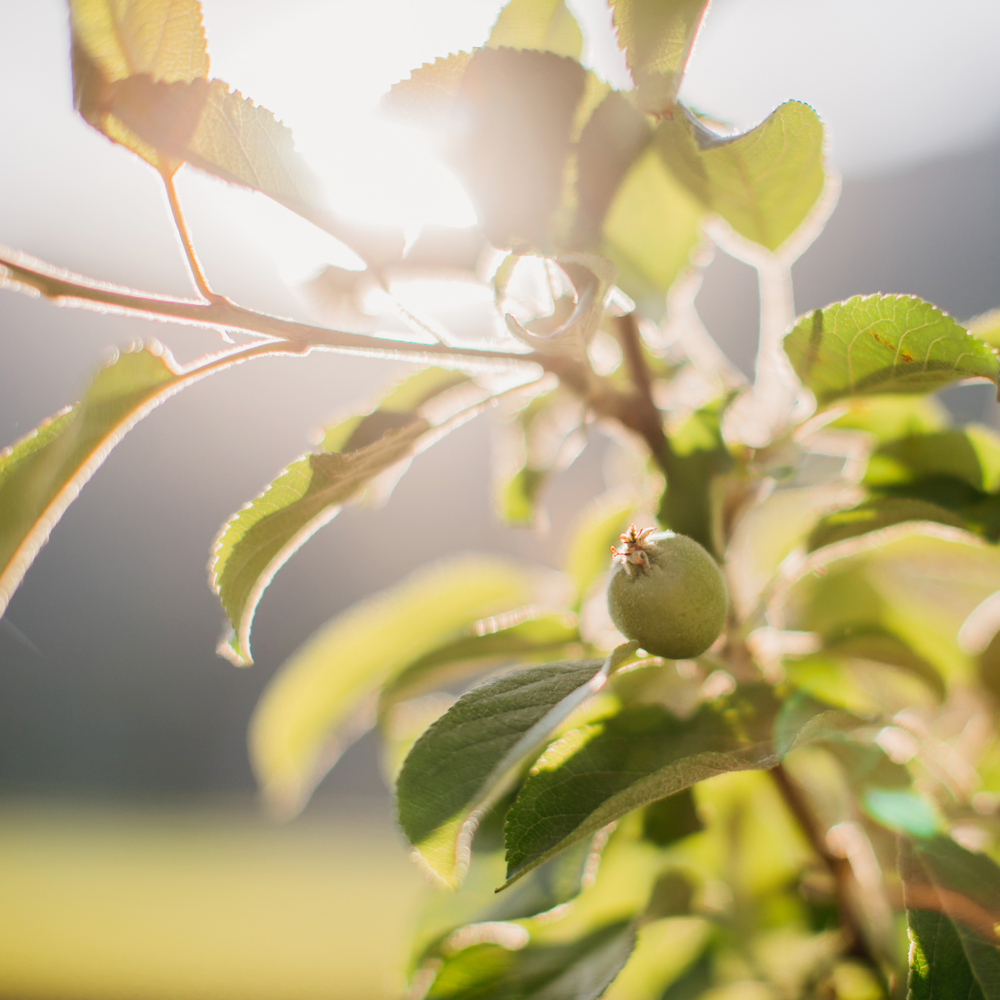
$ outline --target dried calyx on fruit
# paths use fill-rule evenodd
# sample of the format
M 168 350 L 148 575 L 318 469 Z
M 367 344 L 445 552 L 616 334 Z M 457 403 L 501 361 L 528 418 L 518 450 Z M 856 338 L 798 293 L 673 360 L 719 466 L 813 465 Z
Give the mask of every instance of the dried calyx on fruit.
M 725 623 L 727 600 L 725 584 L 718 566 L 706 550 L 691 538 L 668 531 L 655 533 L 652 528 L 638 529 L 633 525 L 620 536 L 621 548 L 611 547 L 617 567 L 608 586 L 608 609 L 614 624 L 625 637 L 636 641 L 650 653 L 672 659 L 687 659 L 701 654 L 717 639 Z

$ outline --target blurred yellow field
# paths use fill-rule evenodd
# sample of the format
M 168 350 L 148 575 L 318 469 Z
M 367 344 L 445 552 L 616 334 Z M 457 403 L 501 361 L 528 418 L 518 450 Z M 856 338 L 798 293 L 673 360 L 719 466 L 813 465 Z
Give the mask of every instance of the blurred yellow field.
M 385 818 L 315 814 L 287 826 L 272 826 L 249 805 L 229 808 L 200 806 L 102 807 L 5 802 L 0 815 L 0 996 L 82 1000 L 129 998 L 323 998 L 330 1000 L 365 1000 L 399 993 L 402 942 L 418 900 L 422 880 Z

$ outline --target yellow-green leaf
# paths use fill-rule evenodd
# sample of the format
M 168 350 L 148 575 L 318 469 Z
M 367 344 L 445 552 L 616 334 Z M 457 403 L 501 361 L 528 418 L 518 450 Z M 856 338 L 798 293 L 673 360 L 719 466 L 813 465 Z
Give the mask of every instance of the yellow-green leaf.
M 689 191 L 674 178 L 654 149 L 647 149 L 633 164 L 613 195 L 602 225 L 602 252 L 614 262 L 620 272 L 619 284 L 629 295 L 638 300 L 654 296 L 659 299 L 689 262 L 691 252 L 699 240 L 699 226 L 706 209 Z
M 420 372 L 387 396 L 383 405 L 366 415 L 347 418 L 327 430 L 319 452 L 305 455 L 293 462 L 258 496 L 227 522 L 214 544 L 209 570 L 211 585 L 219 596 L 233 630 L 220 644 L 218 652 L 240 666 L 250 662 L 250 632 L 256 607 L 271 579 L 292 554 L 321 527 L 338 514 L 343 503 L 357 496 L 377 477 L 415 455 L 421 438 L 433 428 L 418 411 L 422 404 L 468 378 L 463 375 L 437 368 Z
M 1000 347 L 1000 309 L 994 309 L 965 322 L 966 329 L 976 338 L 993 347 Z
M 85 120 L 112 140 L 132 150 L 164 173 L 171 174 L 179 164 L 164 157 L 162 152 L 134 133 L 111 108 L 114 83 L 142 73 L 155 82 L 184 83 L 207 78 L 209 63 L 198 0 L 69 0 L 73 46 L 73 77 L 76 108 Z
M 148 74 L 154 79 L 167 82 L 184 81 L 207 77 L 209 66 L 199 0 L 69 0 L 70 20 L 75 41 L 82 45 L 110 82 L 138 74 Z
M 885 393 L 909 393 L 933 391 L 955 381 L 976 376 L 997 383 L 997 360 L 993 350 L 969 335 L 960 325 L 933 305 L 914 296 L 879 294 L 855 297 L 817 310 L 801 318 L 784 339 L 785 350 L 799 378 L 815 395 L 821 407 L 846 397 Z
M 19 441 L 0 452 L 0 615 L 62 514 L 111 451 L 132 426 L 168 396 L 201 374 L 180 370 L 167 352 L 154 342 L 144 349 L 121 355 L 99 372 L 80 402 L 60 412 Z
M 627 63 L 638 90 L 639 106 L 644 111 L 658 116 L 667 115 L 675 104 L 685 67 L 709 0 L 611 0 L 614 10 L 614 23 L 617 29 L 619 46 L 625 51 Z
M 737 137 L 723 137 L 706 129 L 692 112 L 680 105 L 673 119 L 660 122 L 655 139 L 656 148 L 674 175 L 706 208 L 721 215 L 737 233 L 774 251 L 801 225 L 820 195 L 825 185 L 823 126 L 810 106 L 791 100 L 774 111 L 761 125 Z
M 441 963 L 426 1000 L 582 1000 L 598 1000 L 622 969 L 632 952 L 636 941 L 636 923 L 628 921 L 620 921 L 599 928 L 566 943 L 534 943 L 520 950 L 511 950 L 495 943 L 481 943 L 451 954 Z
M 344 729 L 380 686 L 426 654 L 460 634 L 471 622 L 529 604 L 536 593 L 536 577 L 529 571 L 498 559 L 466 556 L 449 559 L 417 573 L 384 592 L 364 600 L 320 629 L 282 666 L 265 691 L 255 711 L 249 732 L 253 767 L 268 803 L 281 814 L 292 815 L 300 809 L 343 748 Z
M 648 118 L 636 109 L 625 94 L 611 90 L 589 116 L 582 130 L 576 149 L 576 213 L 574 242 L 581 247 L 599 248 L 603 223 L 616 193 L 629 171 L 648 145 L 653 133 Z
M 583 40 L 579 25 L 562 0 L 510 0 L 501 11 L 489 37 L 487 45 L 494 48 L 504 47 L 550 51 L 560 55 L 579 59 L 582 50 Z
M 452 115 L 455 99 L 461 89 L 462 79 L 473 56 L 472 52 L 459 52 L 440 57 L 411 71 L 410 76 L 394 84 L 382 99 L 381 106 L 387 113 L 411 125 L 426 127 L 436 127 L 447 123 Z

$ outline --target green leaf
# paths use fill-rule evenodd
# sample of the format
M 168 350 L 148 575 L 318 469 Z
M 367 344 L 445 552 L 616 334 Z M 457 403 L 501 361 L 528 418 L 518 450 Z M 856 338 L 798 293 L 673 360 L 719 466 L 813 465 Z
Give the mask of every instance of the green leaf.
M 997 381 L 997 361 L 993 351 L 965 332 L 956 322 L 929 303 L 909 295 L 876 295 L 855 297 L 814 311 L 801 319 L 785 338 L 784 347 L 798 376 L 815 395 L 821 408 L 846 397 L 876 393 L 908 393 L 934 391 L 954 381 L 974 377 Z
M 831 428 L 863 431 L 871 435 L 879 445 L 910 436 L 926 434 L 947 429 L 950 419 L 947 409 L 935 397 L 897 394 L 856 397 L 846 402 L 847 412 L 830 423 Z
M 708 130 L 686 107 L 670 121 L 661 121 L 653 143 L 675 177 L 708 209 L 721 215 L 737 233 L 774 251 L 802 224 L 826 185 L 823 161 L 824 140 L 822 124 L 810 106 L 791 100 L 774 111 L 761 125 L 737 137 L 722 137 Z
M 965 326 L 969 333 L 988 345 L 995 347 L 1000 347 L 1000 309 L 995 309 L 978 316 L 966 322 Z
M 995 493 L 1000 490 L 1000 440 L 995 431 L 982 425 L 970 424 L 960 429 L 910 435 L 885 444 L 871 457 L 865 478 L 866 486 L 883 489 L 912 484 L 927 479 L 949 478 L 961 481 L 981 493 Z
M 469 628 L 469 633 L 453 639 L 416 660 L 383 687 L 379 700 L 379 716 L 391 705 L 443 685 L 449 685 L 470 675 L 513 662 L 530 663 L 536 660 L 562 656 L 569 646 L 579 646 L 581 641 L 578 629 L 571 616 L 541 614 L 539 609 L 523 609 L 514 614 L 476 623 Z M 517 623 L 505 628 L 501 625 L 508 617 Z
M 422 404 L 467 379 L 464 375 L 439 369 L 426 369 L 389 395 L 375 411 L 340 422 L 327 430 L 319 452 L 306 455 L 293 462 L 258 496 L 228 521 L 214 543 L 209 569 L 211 586 L 219 596 L 234 633 L 220 644 L 219 652 L 239 665 L 251 662 L 250 631 L 257 604 L 275 574 L 303 543 L 338 513 L 345 502 L 359 496 L 380 474 L 409 460 L 435 439 L 431 423 L 418 413 Z
M 599 248 L 606 216 L 616 194 L 629 171 L 648 146 L 652 135 L 648 119 L 637 110 L 625 95 L 617 91 L 610 91 L 593 111 L 582 131 L 576 149 L 576 220 L 573 243 L 584 248 Z
M 119 356 L 98 373 L 80 402 L 61 411 L 18 442 L 0 451 L 0 610 L 2 614 L 31 563 L 70 503 L 129 429 L 167 397 L 220 364 L 210 362 L 204 371 L 179 369 L 170 354 L 153 341 L 146 348 Z
M 650 804 L 644 811 L 642 830 L 644 838 L 659 846 L 667 846 L 703 829 L 704 825 L 699 818 L 691 789 L 688 788 Z
M 560 56 L 566 56 L 579 60 L 583 44 L 583 37 L 577 22 L 562 0 L 510 0 L 501 11 L 491 31 L 487 45 L 493 48 L 509 47 L 516 49 L 529 49 L 551 51 Z
M 823 736 L 828 725 L 837 726 L 844 713 L 830 713 L 811 699 L 797 699 L 784 712 L 768 686 L 760 684 L 740 688 L 731 698 L 702 706 L 690 719 L 680 720 L 662 706 L 650 704 L 626 708 L 616 716 L 567 734 L 538 759 L 507 817 L 506 834 L 508 884 L 568 846 L 639 807 L 674 794 L 710 776 L 732 771 L 773 767 L 794 745 Z
M 911 943 L 908 997 L 912 1000 L 996 1000 L 1000 995 L 1000 939 L 996 928 L 1000 923 L 1000 868 L 987 856 L 965 850 L 946 837 L 939 836 L 932 839 L 905 843 L 900 853 L 900 865 Z
M 908 672 L 920 678 L 942 700 L 946 694 L 945 687 L 940 673 L 931 662 L 914 650 L 912 646 L 900 637 L 884 629 L 868 628 L 824 637 L 823 650 L 826 655 L 839 659 L 868 661 L 885 664 Z
M 607 837 L 599 833 L 591 840 L 584 840 L 540 866 L 510 890 L 496 895 L 494 904 L 482 916 L 482 920 L 510 920 L 523 919 L 545 913 L 576 898 L 583 889 L 589 873 L 594 868 Z
M 638 102 L 642 111 L 658 116 L 668 116 L 675 103 L 683 74 L 709 0 L 612 0 L 619 45 L 625 52 L 628 66 L 638 90 Z
M 856 547 L 820 549 L 813 557 L 813 571 L 806 574 L 782 598 L 783 628 L 832 636 L 846 633 L 885 630 L 904 640 L 915 652 L 933 664 L 948 681 L 971 682 L 973 663 L 958 647 L 955 638 L 974 610 L 1000 588 L 1000 553 L 971 533 L 945 526 L 905 523 L 858 537 Z
M 137 153 L 158 169 L 171 174 L 179 164 L 164 163 L 159 152 L 129 129 L 111 108 L 110 93 L 115 83 L 134 75 L 145 74 L 153 81 L 171 83 L 207 78 L 209 66 L 199 0 L 69 0 L 73 50 L 73 82 L 76 108 L 85 120 L 108 137 Z
M 986 427 L 971 424 L 961 429 L 911 435 L 885 444 L 870 457 L 865 477 L 865 485 L 876 495 L 897 500 L 933 504 L 950 512 L 967 528 L 995 541 L 1000 535 L 1000 443 L 995 432 Z
M 721 417 L 727 400 L 719 400 L 691 415 L 678 431 L 667 440 L 661 462 L 667 477 L 666 489 L 662 497 L 657 516 L 662 525 L 696 540 L 712 554 L 719 555 L 714 527 L 713 480 L 733 467 L 733 459 L 721 434 Z
M 667 987 L 660 1000 L 697 1000 L 709 991 L 713 984 L 714 974 L 713 952 L 711 948 L 707 948 L 701 954 L 686 970 Z
M 529 604 L 537 588 L 533 573 L 502 561 L 483 557 L 455 557 L 425 569 L 380 594 L 361 601 L 316 632 L 276 673 L 257 704 L 249 731 L 252 763 L 266 800 L 279 814 L 290 815 L 298 811 L 341 752 L 359 734 L 358 713 L 372 704 L 379 687 L 431 651 L 461 634 L 471 622 Z
M 615 191 L 605 214 L 602 227 L 602 251 L 619 269 L 619 284 L 633 299 L 654 304 L 673 283 L 680 272 L 688 266 L 691 253 L 699 240 L 699 227 L 706 209 L 668 170 L 655 149 L 647 149 L 632 165 Z
M 598 1000 L 624 966 L 635 945 L 636 926 L 630 921 L 621 921 L 600 928 L 573 942 L 561 944 L 531 944 L 520 950 L 508 950 L 496 944 L 478 944 L 460 951 L 446 959 L 427 995 L 428 1000 L 572 1000 Z
M 606 682 L 600 659 L 571 663 L 555 663 L 514 672 L 485 683 L 466 693 L 418 739 L 406 760 L 397 781 L 398 813 L 403 831 L 431 869 L 450 885 L 457 885 L 465 875 L 470 841 L 482 815 L 507 787 L 515 770 L 545 743 L 551 731 Z
M 884 497 L 867 501 L 851 509 L 836 512 L 821 519 L 810 534 L 806 544 L 807 551 L 813 551 L 827 545 L 906 521 L 928 521 L 961 528 L 965 526 L 963 520 L 947 510 L 932 503 L 917 499 Z

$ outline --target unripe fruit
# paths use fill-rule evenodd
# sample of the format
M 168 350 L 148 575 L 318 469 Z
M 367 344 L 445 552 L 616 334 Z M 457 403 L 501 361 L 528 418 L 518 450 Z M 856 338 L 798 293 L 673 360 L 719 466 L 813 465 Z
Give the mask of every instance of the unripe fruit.
M 649 653 L 671 659 L 688 659 L 703 653 L 718 637 L 725 623 L 727 600 L 725 584 L 717 564 L 704 548 L 692 539 L 669 531 L 653 534 L 651 529 L 637 530 L 634 525 L 621 537 L 622 549 L 612 548 L 617 566 L 608 587 L 608 608 L 612 621 L 625 637 L 636 641 Z

